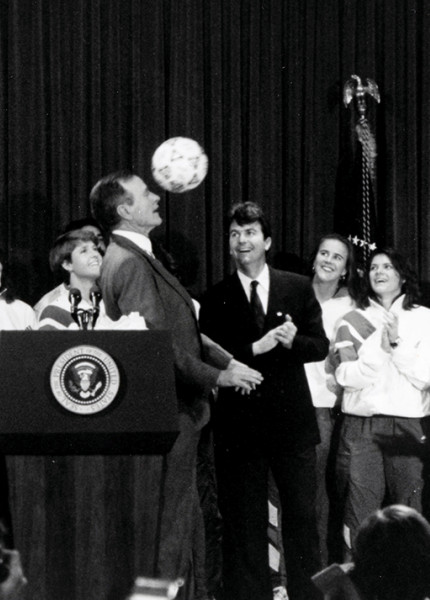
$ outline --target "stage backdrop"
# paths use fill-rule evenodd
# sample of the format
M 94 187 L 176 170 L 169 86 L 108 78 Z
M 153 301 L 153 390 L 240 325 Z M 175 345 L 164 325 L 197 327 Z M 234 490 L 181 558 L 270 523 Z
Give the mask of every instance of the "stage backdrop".
M 429 0 L 130 0 L 1 0 L 0 31 L 0 245 L 6 248 L 24 299 L 33 302 L 53 284 L 46 259 L 52 240 L 70 220 L 88 216 L 88 192 L 99 177 L 119 168 L 131 168 L 150 182 L 150 157 L 157 146 L 168 137 L 182 135 L 197 139 L 209 154 L 210 170 L 205 184 L 196 190 L 179 196 L 162 194 L 163 226 L 157 232 L 185 270 L 185 282 L 196 296 L 226 273 L 230 266 L 222 218 L 233 202 L 250 199 L 262 203 L 274 226 L 272 255 L 282 252 L 306 258 L 319 235 L 334 230 L 336 190 L 342 189 L 341 203 L 348 202 L 347 185 L 337 186 L 338 177 L 348 172 L 345 162 L 352 133 L 351 110 L 342 106 L 342 84 L 354 73 L 377 81 L 382 99 L 376 111 L 378 151 L 378 211 L 386 241 L 408 253 L 423 280 L 430 281 L 429 215 L 430 193 L 430 81 L 428 74 L 430 15 Z

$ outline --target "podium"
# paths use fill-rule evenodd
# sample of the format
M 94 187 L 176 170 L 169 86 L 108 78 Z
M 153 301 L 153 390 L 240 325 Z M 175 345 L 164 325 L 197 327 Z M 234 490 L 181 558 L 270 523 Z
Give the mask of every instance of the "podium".
M 159 331 L 33 331 L 11 332 L 0 332 L 0 380 L 2 384 L 2 410 L 0 420 L 0 451 L 5 454 L 95 454 L 150 453 L 161 454 L 169 450 L 175 440 L 178 428 L 172 352 L 169 332 Z M 65 351 L 73 349 L 79 357 L 78 348 L 97 347 L 112 358 L 118 368 L 119 384 L 117 395 L 107 408 L 93 414 L 77 414 L 69 411 L 56 401 L 50 386 L 50 374 L 55 361 Z
M 21 552 L 25 571 L 29 582 L 26 598 L 34 600 L 122 600 L 128 592 L 136 574 L 152 575 L 162 501 L 163 457 L 172 446 L 178 433 L 178 417 L 170 334 L 166 331 L 59 331 L 0 332 L 0 379 L 2 383 L 0 425 L 0 450 L 6 457 L 15 548 Z M 81 394 L 84 413 L 70 411 L 68 399 L 62 403 L 56 397 L 56 378 Z M 55 366 L 60 358 L 61 365 L 69 361 L 86 386 Z M 100 363 L 100 381 L 89 381 L 94 368 L 90 359 L 95 356 Z M 93 412 L 91 403 L 106 383 L 107 394 Z M 113 385 L 112 394 L 103 376 L 105 367 Z

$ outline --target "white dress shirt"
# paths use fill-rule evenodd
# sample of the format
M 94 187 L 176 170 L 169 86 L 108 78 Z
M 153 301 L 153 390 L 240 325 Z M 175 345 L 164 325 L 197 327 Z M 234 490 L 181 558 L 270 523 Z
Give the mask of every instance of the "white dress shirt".
M 113 234 L 122 236 L 128 239 L 137 245 L 141 249 L 154 258 L 155 258 L 152 249 L 152 242 L 148 237 L 143 234 L 137 232 L 119 229 L 113 231 Z

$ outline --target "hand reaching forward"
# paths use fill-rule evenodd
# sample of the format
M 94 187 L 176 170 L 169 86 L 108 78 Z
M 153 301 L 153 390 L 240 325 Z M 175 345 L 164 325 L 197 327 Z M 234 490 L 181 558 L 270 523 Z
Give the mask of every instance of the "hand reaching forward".
M 217 384 L 220 387 L 234 387 L 249 393 L 250 391 L 254 390 L 256 386 L 262 382 L 263 377 L 259 372 L 236 360 L 232 359 L 225 370 L 221 371 L 218 377 Z

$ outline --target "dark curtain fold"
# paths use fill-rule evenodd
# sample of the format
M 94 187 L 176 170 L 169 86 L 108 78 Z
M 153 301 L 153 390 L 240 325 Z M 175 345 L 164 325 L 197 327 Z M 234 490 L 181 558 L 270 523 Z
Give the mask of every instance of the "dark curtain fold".
M 102 174 L 124 167 L 135 169 L 151 184 L 150 161 L 153 151 L 166 138 L 179 135 L 195 138 L 207 149 L 211 168 L 203 186 L 179 196 L 162 193 L 164 224 L 155 234 L 177 258 L 185 283 L 197 297 L 209 285 L 220 279 L 230 267 L 223 225 L 224 215 L 233 202 L 251 199 L 263 204 L 274 226 L 272 256 L 284 252 L 306 258 L 320 235 L 334 229 L 336 207 L 341 203 L 348 212 L 348 198 L 336 197 L 336 184 L 344 160 L 351 117 L 341 100 L 342 85 L 354 73 L 376 80 L 383 98 L 377 114 L 379 217 L 385 240 L 407 252 L 424 282 L 430 281 L 429 212 L 430 85 L 428 76 L 430 0 L 194 0 L 59 0 L 1 0 L 0 41 L 0 243 L 9 254 L 23 299 L 33 302 L 53 284 L 46 259 L 52 241 L 69 220 L 88 215 L 88 192 Z

